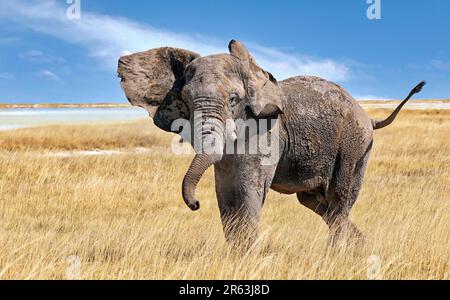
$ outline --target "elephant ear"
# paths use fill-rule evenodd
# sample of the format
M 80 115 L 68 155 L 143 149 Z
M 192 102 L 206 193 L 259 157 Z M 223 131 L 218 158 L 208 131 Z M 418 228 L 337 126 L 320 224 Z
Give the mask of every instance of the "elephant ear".
M 265 117 L 278 115 L 283 112 L 283 102 L 282 104 L 283 93 L 276 80 L 272 74 L 264 70 L 259 66 L 246 48 L 240 41 L 232 40 L 229 45 L 229 48 L 231 55 L 239 59 L 248 72 L 246 80 L 247 90 L 246 103 L 257 117 Z
M 201 55 L 187 50 L 168 47 L 163 47 L 122 57 L 119 62 L 119 72 L 124 78 L 121 84 L 131 104 L 145 108 L 153 119 L 157 126 L 166 131 L 170 131 L 171 124 L 174 120 L 182 118 L 189 118 L 189 110 L 187 105 L 181 97 L 181 91 L 185 83 L 184 74 L 184 70 L 189 63 Z

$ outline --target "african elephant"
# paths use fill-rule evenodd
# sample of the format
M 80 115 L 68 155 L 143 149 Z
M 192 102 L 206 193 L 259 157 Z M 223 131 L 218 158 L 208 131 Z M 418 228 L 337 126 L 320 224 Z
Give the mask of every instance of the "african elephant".
M 230 54 L 220 54 L 203 57 L 187 50 L 165 47 L 121 57 L 118 66 L 118 72 L 123 90 L 131 104 L 145 108 L 154 120 L 155 125 L 163 130 L 180 134 L 184 129 L 172 126 L 175 121 L 180 119 L 193 125 L 196 121 L 196 113 L 201 113 L 200 121 L 201 127 L 210 120 L 216 125 L 213 130 L 190 130 L 194 140 L 199 139 L 202 144 L 208 139 L 214 141 L 215 149 L 223 149 L 236 141 L 227 137 L 239 131 L 249 145 L 251 134 L 246 131 L 242 135 L 236 120 L 247 120 L 270 121 L 271 125 L 265 130 L 258 130 L 252 135 L 277 134 L 276 144 L 271 144 L 255 153 L 197 152 L 185 176 L 182 186 L 182 196 L 187 205 L 193 210 L 199 209 L 199 202 L 195 197 L 195 190 L 203 174 L 210 166 L 214 165 L 217 197 L 226 239 L 230 242 L 238 240 L 252 244 L 257 235 L 260 211 L 263 206 L 269 188 L 284 194 L 296 194 L 300 203 L 321 216 L 330 229 L 332 242 L 346 231 L 357 237 L 362 237 L 361 233 L 348 219 L 350 211 L 356 200 L 361 187 L 367 162 L 373 145 L 373 131 L 390 125 L 406 102 L 416 93 L 420 92 L 426 82 L 421 82 L 387 120 L 379 121 L 370 119 L 357 102 L 343 89 L 338 85 L 320 78 L 307 76 L 295 77 L 279 82 L 268 72 L 259 67 L 244 45 L 238 41 L 232 40 L 229 45 Z M 263 150 L 277 147 L 274 163 L 266 164 L 262 161 L 267 155 L 261 154 Z M 235 128 L 225 125 L 231 120 Z

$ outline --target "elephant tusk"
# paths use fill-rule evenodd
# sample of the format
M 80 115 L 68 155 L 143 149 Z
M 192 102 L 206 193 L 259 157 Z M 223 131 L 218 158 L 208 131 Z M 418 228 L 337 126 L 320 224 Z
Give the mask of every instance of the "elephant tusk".
M 230 141 L 234 144 L 237 140 L 238 139 L 237 134 L 237 128 L 235 123 L 234 120 L 227 120 L 226 125 L 226 129 L 228 141 Z
M 232 134 L 231 135 L 231 140 L 234 144 L 237 140 L 237 135 L 236 130 L 233 130 Z

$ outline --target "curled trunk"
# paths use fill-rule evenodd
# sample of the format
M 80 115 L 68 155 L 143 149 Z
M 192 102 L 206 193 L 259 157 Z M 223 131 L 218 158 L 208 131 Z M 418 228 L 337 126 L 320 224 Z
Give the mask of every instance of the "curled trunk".
M 200 205 L 198 200 L 195 197 L 195 192 L 198 184 L 201 178 L 208 168 L 222 159 L 223 155 L 225 128 L 222 116 L 220 114 L 222 110 L 221 101 L 210 97 L 198 97 L 194 102 L 194 126 L 193 130 L 194 142 L 193 144 L 196 154 L 184 178 L 182 186 L 182 195 L 185 202 L 190 209 L 194 211 L 199 209 Z
M 203 175 L 210 166 L 221 160 L 222 155 L 216 154 L 197 154 L 193 160 L 184 178 L 182 186 L 182 195 L 184 200 L 186 204 L 191 210 L 195 211 L 199 209 L 200 207 L 199 201 L 195 199 L 195 191 L 200 180 Z

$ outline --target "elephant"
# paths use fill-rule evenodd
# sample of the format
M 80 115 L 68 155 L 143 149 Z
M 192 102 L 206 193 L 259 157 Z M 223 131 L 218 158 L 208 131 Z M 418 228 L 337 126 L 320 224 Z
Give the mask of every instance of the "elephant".
M 200 209 L 200 203 L 195 197 L 195 190 L 202 176 L 209 167 L 214 166 L 217 199 L 225 237 L 228 242 L 252 245 L 257 238 L 261 211 L 269 189 L 284 194 L 296 194 L 299 202 L 322 218 L 330 229 L 329 240 L 333 243 L 345 235 L 363 239 L 363 235 L 349 219 L 349 214 L 359 194 L 373 143 L 373 131 L 390 125 L 394 121 L 402 108 L 413 95 L 420 92 L 425 82 L 419 83 L 393 113 L 386 120 L 372 120 L 353 97 L 339 85 L 315 76 L 297 76 L 278 82 L 273 75 L 259 66 L 243 43 L 233 39 L 228 46 L 230 53 L 205 56 L 186 50 L 168 47 L 159 48 L 120 57 L 118 64 L 118 73 L 123 91 L 131 104 L 146 109 L 157 127 L 165 131 L 180 134 L 185 130 L 173 125 L 178 119 L 192 125 L 198 120 L 201 128 L 210 120 L 216 125 L 213 130 L 188 130 L 193 139 L 205 144 L 207 139 L 214 142 L 216 149 L 223 149 L 234 144 L 238 131 L 248 147 L 254 137 L 263 134 L 277 136 L 276 142 L 261 148 L 255 153 L 232 153 L 216 151 L 197 151 L 182 183 L 182 196 L 188 207 L 194 211 Z M 239 127 L 237 120 L 265 122 L 273 124 L 265 129 L 258 128 L 253 135 Z M 278 148 L 272 163 L 262 163 L 267 156 L 262 151 Z M 235 126 L 227 126 L 229 120 Z M 194 115 L 201 114 L 200 120 Z

